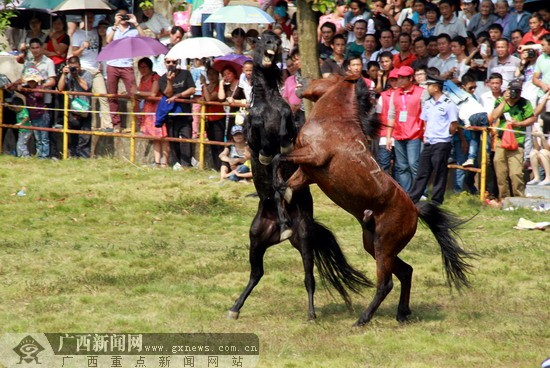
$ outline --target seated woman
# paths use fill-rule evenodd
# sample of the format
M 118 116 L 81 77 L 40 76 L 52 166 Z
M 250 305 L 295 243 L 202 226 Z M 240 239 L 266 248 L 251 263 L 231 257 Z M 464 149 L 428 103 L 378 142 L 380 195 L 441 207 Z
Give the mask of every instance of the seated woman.
M 150 113 L 146 115 L 140 115 L 139 119 L 140 123 L 140 130 L 142 134 L 159 138 L 167 137 L 167 129 L 165 124 L 160 128 L 155 127 L 155 112 L 159 101 L 153 100 L 148 100 L 142 99 L 148 97 L 158 97 L 161 95 L 158 80 L 160 79 L 159 75 L 152 70 L 153 64 L 149 58 L 145 57 L 138 60 L 138 67 L 141 77 L 139 85 L 135 94 L 137 98 L 142 98 L 140 105 L 140 110 L 145 113 Z M 169 163 L 169 142 L 160 140 L 153 140 L 154 162 L 152 166 L 166 168 Z
M 540 119 L 542 120 L 542 132 L 535 123 L 532 135 L 533 135 L 533 148 L 530 154 L 530 158 L 534 179 L 526 183 L 529 185 L 550 185 L 550 112 L 545 112 L 540 115 Z M 542 165 L 545 175 L 545 179 L 542 181 L 540 180 L 539 165 Z
M 231 131 L 232 141 L 235 143 L 225 148 L 219 157 L 222 162 L 220 173 L 220 181 L 226 180 L 238 181 L 252 177 L 249 164 L 246 163 L 250 161 L 250 154 L 244 133 L 244 128 L 238 124 L 232 127 Z

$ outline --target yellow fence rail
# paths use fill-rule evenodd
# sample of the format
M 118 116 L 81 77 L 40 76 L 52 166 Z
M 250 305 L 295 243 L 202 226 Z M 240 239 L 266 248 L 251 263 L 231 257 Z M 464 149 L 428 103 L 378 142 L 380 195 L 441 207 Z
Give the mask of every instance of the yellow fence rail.
M 26 126 L 23 129 L 34 130 L 39 130 L 53 132 L 61 132 L 63 137 L 62 150 L 62 157 L 64 160 L 68 159 L 68 150 L 69 134 L 85 134 L 99 136 L 104 136 L 126 138 L 130 140 L 130 162 L 135 163 L 136 151 L 136 139 L 154 140 L 158 140 L 170 142 L 185 142 L 199 144 L 199 169 L 204 170 L 206 166 L 205 161 L 205 147 L 208 145 L 217 145 L 226 146 L 231 143 L 213 141 L 205 139 L 206 124 L 206 115 L 205 111 L 207 105 L 221 105 L 235 107 L 246 107 L 242 104 L 233 104 L 214 102 L 207 102 L 199 100 L 178 99 L 177 101 L 192 104 L 201 104 L 199 138 L 195 139 L 191 139 L 167 137 L 156 137 L 136 134 L 136 128 L 137 126 L 136 115 L 141 114 L 134 111 L 136 100 L 133 96 L 89 93 L 83 92 L 61 92 L 49 90 L 33 90 L 38 92 L 64 94 L 63 109 L 49 109 L 63 111 L 63 128 L 61 129 Z M 125 133 L 94 131 L 82 131 L 69 129 L 69 107 L 70 95 L 84 95 L 92 97 L 101 97 L 127 99 L 131 100 L 131 109 L 127 113 L 130 117 L 129 121 L 130 129 L 130 133 Z M 487 158 L 488 128 L 476 128 L 482 132 L 481 143 L 481 157 L 480 168 L 463 167 L 458 165 L 448 165 L 448 168 L 475 172 L 480 174 L 479 182 L 480 186 L 479 190 L 480 200 L 485 202 L 486 196 Z M 19 125 L 3 124 L 3 109 L 0 107 L 0 128 L 7 128 L 20 129 Z M 4 102 L 3 90 L 0 88 L 0 106 L 10 106 Z M 2 141 L 2 130 L 0 129 L 0 141 Z M 226 114 L 210 114 L 213 115 L 228 115 Z M 180 115 L 194 115 L 192 114 L 177 114 Z M 158 100 L 161 98 L 148 98 Z M 89 111 L 95 113 L 100 111 Z

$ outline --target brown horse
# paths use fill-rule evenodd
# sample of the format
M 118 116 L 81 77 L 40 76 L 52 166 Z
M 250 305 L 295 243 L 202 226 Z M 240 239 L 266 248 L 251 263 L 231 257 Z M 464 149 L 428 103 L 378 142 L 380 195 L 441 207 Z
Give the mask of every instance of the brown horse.
M 356 327 L 368 323 L 377 309 L 393 287 L 392 273 L 398 278 L 402 285 L 396 319 L 401 322 L 405 321 L 410 313 L 409 303 L 413 268 L 397 256 L 415 234 L 419 218 L 429 226 L 440 246 L 448 282 L 458 287 L 468 285 L 467 274 L 471 267 L 467 262 L 473 255 L 462 249 L 456 238 L 456 231 L 464 222 L 452 214 L 429 202 L 414 204 L 404 190 L 380 168 L 369 150 L 369 141 L 376 137 L 380 124 L 373 114 L 371 95 L 362 79 L 350 76 L 336 79 L 312 81 L 302 96 L 317 102 L 297 137 L 294 152 L 278 156 L 276 165 L 288 162 L 299 165 L 299 169 L 283 184 L 284 179 L 279 176 L 279 188 L 287 202 L 292 203 L 294 193 L 313 183 L 317 184 L 324 193 L 338 205 L 354 216 L 361 224 L 363 232 L 363 247 L 376 260 L 377 288 L 374 298 L 356 322 Z

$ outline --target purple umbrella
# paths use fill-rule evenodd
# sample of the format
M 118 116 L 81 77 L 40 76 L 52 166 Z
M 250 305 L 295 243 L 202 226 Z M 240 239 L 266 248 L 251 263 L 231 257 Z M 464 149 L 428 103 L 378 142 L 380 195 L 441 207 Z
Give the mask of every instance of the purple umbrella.
M 223 69 L 227 66 L 229 66 L 237 72 L 237 76 L 241 74 L 243 65 L 246 61 L 251 61 L 252 59 L 246 56 L 238 54 L 227 54 L 229 55 L 222 56 L 214 59 L 214 62 L 211 67 L 221 73 Z
M 105 61 L 124 58 L 131 58 L 145 56 L 150 56 L 164 54 L 168 52 L 168 48 L 156 39 L 149 37 L 144 37 L 138 36 L 136 37 L 130 37 L 117 40 L 110 43 L 98 54 L 97 61 Z

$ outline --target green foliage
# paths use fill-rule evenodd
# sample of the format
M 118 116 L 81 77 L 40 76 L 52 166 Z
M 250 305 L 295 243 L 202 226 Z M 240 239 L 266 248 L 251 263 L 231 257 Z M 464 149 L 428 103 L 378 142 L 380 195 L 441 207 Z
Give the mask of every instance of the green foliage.
M 327 12 L 331 12 L 334 10 L 335 6 L 335 2 L 332 0 L 308 0 L 310 1 L 312 10 L 323 13 L 324 14 Z

